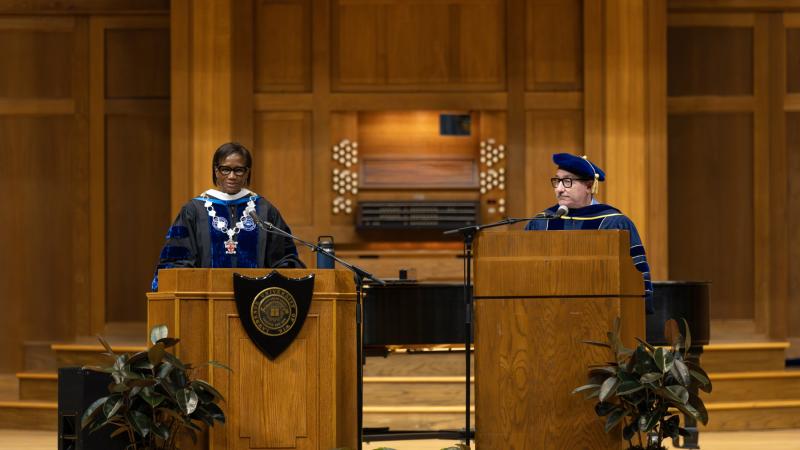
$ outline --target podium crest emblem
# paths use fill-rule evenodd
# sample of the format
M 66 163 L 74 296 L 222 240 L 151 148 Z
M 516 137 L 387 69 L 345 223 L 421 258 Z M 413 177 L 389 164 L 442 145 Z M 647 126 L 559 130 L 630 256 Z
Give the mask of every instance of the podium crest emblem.
M 314 285 L 314 274 L 301 278 L 288 278 L 273 270 L 267 277 L 253 278 L 234 273 L 234 297 L 241 322 L 248 336 L 260 351 L 271 360 L 276 358 L 291 345 L 301 329 L 310 308 Z

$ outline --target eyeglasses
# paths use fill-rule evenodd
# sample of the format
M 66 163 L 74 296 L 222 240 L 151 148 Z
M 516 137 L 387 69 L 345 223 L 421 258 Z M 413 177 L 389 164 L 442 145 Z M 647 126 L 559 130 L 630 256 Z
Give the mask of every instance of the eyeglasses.
M 249 168 L 247 167 L 237 167 L 233 168 L 228 166 L 221 165 L 216 167 L 220 174 L 224 176 L 228 176 L 232 173 L 239 177 L 243 176 L 248 172 Z
M 573 181 L 590 181 L 590 179 L 566 178 L 559 178 L 555 177 L 550 179 L 553 188 L 558 188 L 559 183 L 563 183 L 564 188 L 568 188 L 572 187 Z

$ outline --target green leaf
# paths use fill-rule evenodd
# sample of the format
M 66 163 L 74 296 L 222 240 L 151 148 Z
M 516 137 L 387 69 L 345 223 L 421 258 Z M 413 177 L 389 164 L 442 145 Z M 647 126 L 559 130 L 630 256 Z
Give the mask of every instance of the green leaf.
M 607 433 L 623 420 L 627 412 L 623 409 L 617 409 L 610 413 L 606 421 L 605 430 Z
M 101 344 L 105 349 L 107 353 L 115 357 L 116 357 L 116 355 L 113 351 L 111 347 L 108 343 L 101 335 L 97 335 L 97 337 Z
M 208 361 L 208 364 L 214 367 L 227 370 L 231 372 L 232 372 L 232 369 L 228 366 L 220 362 L 215 360 L 210 360 L 212 361 Z
M 165 352 L 165 345 L 159 342 L 152 346 L 148 351 L 148 361 L 154 366 L 158 364 L 163 360 Z
M 147 437 L 151 430 L 152 422 L 150 418 L 146 415 L 133 409 L 130 413 L 130 422 L 134 425 L 134 429 L 137 433 L 143 437 Z
M 657 348 L 638 337 L 635 337 L 636 341 L 637 341 L 642 345 L 652 352 L 654 352 L 656 349 Z
M 685 363 L 681 360 L 676 358 L 673 364 L 671 371 L 672 375 L 684 386 L 689 386 L 691 382 L 690 372 L 688 368 Z
M 604 381 L 600 388 L 599 395 L 599 399 L 602 403 L 614 394 L 619 383 L 619 379 L 615 377 L 611 377 Z
M 156 424 L 153 428 L 153 434 L 154 434 L 163 440 L 166 441 L 169 439 L 170 435 L 170 431 L 168 427 L 161 424 Z
M 659 387 L 655 388 L 656 393 L 660 395 L 660 396 L 668 401 L 678 407 L 685 405 L 686 402 L 682 401 L 681 396 L 677 395 L 671 390 Z
M 118 394 L 110 396 L 103 406 L 103 413 L 106 419 L 113 417 L 116 412 L 124 405 L 124 400 L 122 396 Z
M 218 400 L 222 400 L 223 398 L 222 394 L 207 382 L 203 380 L 192 380 L 191 386 L 199 390 L 211 393 L 214 397 L 214 398 Z
M 176 393 L 176 399 L 179 405 L 182 410 L 186 415 L 190 415 L 194 412 L 197 407 L 199 399 L 197 395 L 192 389 L 185 388 L 180 390 Z
M 643 389 L 644 389 L 644 385 L 637 381 L 624 381 L 620 383 L 620 384 L 617 390 L 617 396 L 623 396 L 631 394 Z
M 85 428 L 90 422 L 91 424 L 91 419 L 100 411 L 99 407 L 105 403 L 109 399 L 109 395 L 98 399 L 93 402 L 84 412 L 81 423 L 81 428 Z
M 150 331 L 150 341 L 154 346 L 160 339 L 168 338 L 168 328 L 165 324 L 161 324 L 153 327 Z
M 696 370 L 690 369 L 690 374 L 693 378 L 697 380 L 699 384 L 698 388 L 710 394 L 712 390 L 712 385 L 710 380 L 704 375 Z
M 646 373 L 640 377 L 640 382 L 643 384 L 649 383 L 653 383 L 657 381 L 662 378 L 663 374 L 659 372 L 649 372 L 647 373 Z
M 599 417 L 603 417 L 607 415 L 618 408 L 614 403 L 606 402 L 598 402 L 595 406 L 595 412 Z
M 597 346 L 611 349 L 611 345 L 607 343 L 598 341 L 588 340 L 583 340 L 582 342 L 589 345 Z
M 690 394 L 688 403 L 697 413 L 697 417 L 699 421 L 705 425 L 707 425 L 709 419 L 708 412 L 705 405 L 703 401 L 698 395 Z
M 679 385 L 671 385 L 666 387 L 666 389 L 676 396 L 675 397 L 679 398 L 681 403 L 687 403 L 689 399 L 689 394 L 688 390 L 684 387 Z
M 111 433 L 109 437 L 112 438 L 125 433 L 130 429 L 129 427 L 125 425 L 120 425 L 116 430 Z
M 656 365 L 663 375 L 666 371 L 666 356 L 663 348 L 656 348 L 653 357 Z
M 661 410 L 657 409 L 650 413 L 646 416 L 646 420 L 644 423 L 644 428 L 640 428 L 640 431 L 651 431 L 659 422 L 662 416 Z
M 164 356 L 164 358 L 167 362 L 176 367 L 180 369 L 185 371 L 187 366 L 183 363 L 174 355 L 172 353 L 166 352 Z
M 623 439 L 628 441 L 632 439 L 636 432 L 638 427 L 638 424 L 634 421 L 632 421 L 632 422 L 624 427 L 623 432 Z
M 168 337 L 167 337 L 160 339 L 155 343 L 160 344 L 161 344 L 166 348 L 170 348 L 176 345 L 180 342 L 180 339 Z
M 165 396 L 161 394 L 148 389 L 147 393 L 143 393 L 141 396 L 150 406 L 154 408 L 161 404 L 166 398 Z
M 684 328 L 684 338 L 683 342 L 684 348 L 684 352 L 688 351 L 688 350 L 691 346 L 691 334 L 689 325 L 685 318 L 681 318 Z
M 600 384 L 587 384 L 574 389 L 570 394 L 574 394 L 588 390 L 600 388 Z

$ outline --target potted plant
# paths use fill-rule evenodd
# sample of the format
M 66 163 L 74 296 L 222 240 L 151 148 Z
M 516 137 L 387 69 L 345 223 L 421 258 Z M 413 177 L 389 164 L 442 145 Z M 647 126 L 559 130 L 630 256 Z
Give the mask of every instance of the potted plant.
M 197 368 L 182 362 L 167 350 L 178 343 L 179 339 L 169 337 L 166 325 L 157 325 L 150 332 L 151 347 L 146 351 L 133 354 L 115 354 L 107 342 L 100 336 L 99 340 L 106 350 L 106 355 L 113 359 L 113 364 L 106 367 L 85 367 L 89 369 L 109 373 L 112 378 L 108 395 L 93 402 L 82 415 L 81 428 L 90 427 L 91 433 L 108 425 L 113 429 L 112 436 L 126 435 L 130 444 L 127 448 L 135 450 L 171 450 L 177 447 L 179 434 L 186 433 L 195 441 L 203 423 L 212 427 L 215 422 L 225 423 L 225 415 L 219 404 L 223 399 L 222 395 L 206 381 L 192 378 L 192 372 Z M 215 361 L 209 361 L 210 365 L 231 370 Z
M 668 348 L 655 347 L 636 337 L 638 344 L 635 349 L 626 348 L 620 338 L 620 322 L 618 317 L 614 324 L 614 330 L 607 333 L 607 342 L 584 341 L 588 344 L 608 348 L 613 361 L 590 366 L 588 384 L 576 388 L 573 393 L 583 392 L 588 394 L 586 399 L 597 398 L 595 413 L 601 417 L 606 417 L 605 426 L 606 433 L 621 424 L 623 438 L 628 441 L 629 449 L 662 450 L 662 440 L 669 437 L 675 439 L 680 435 L 687 436 L 688 432 L 680 426 L 678 411 L 704 424 L 708 423 L 708 413 L 703 402 L 697 394 L 699 389 L 711 393 L 712 385 L 705 371 L 696 363 L 686 359 L 691 342 L 690 330 L 685 320 L 681 320 L 683 333 L 675 320 L 669 320 L 665 326 L 666 339 L 672 345 Z

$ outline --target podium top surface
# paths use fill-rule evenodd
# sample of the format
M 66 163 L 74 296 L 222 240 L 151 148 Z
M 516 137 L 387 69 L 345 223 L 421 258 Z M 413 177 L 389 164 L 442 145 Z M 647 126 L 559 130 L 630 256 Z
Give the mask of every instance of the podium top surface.
M 157 293 L 148 294 L 148 298 L 162 294 L 177 294 L 202 296 L 208 294 L 228 298 L 233 298 L 233 277 L 235 273 L 254 278 L 268 276 L 273 270 L 289 278 L 301 278 L 311 274 L 315 275 L 314 296 L 335 296 L 338 300 L 349 301 L 355 301 L 355 285 L 353 276 L 350 271 L 337 269 L 281 269 L 259 268 L 254 269 L 240 268 L 228 268 L 208 269 L 186 268 L 182 269 L 159 269 L 159 288 Z
M 630 254 L 630 242 L 628 232 L 624 230 L 519 231 L 489 232 L 478 234 L 475 247 L 475 297 L 518 297 L 643 296 L 643 275 L 634 267 Z

